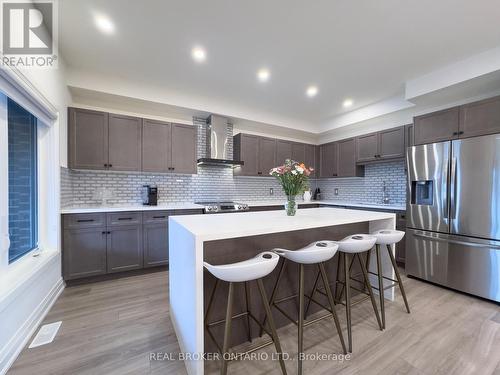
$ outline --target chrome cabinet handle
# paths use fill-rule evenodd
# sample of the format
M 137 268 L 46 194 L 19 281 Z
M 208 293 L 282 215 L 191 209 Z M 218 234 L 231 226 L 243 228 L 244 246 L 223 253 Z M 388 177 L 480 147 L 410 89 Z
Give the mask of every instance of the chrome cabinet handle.
M 468 246 L 472 247 L 485 248 L 495 249 L 500 250 L 500 245 L 496 245 L 486 244 L 471 242 L 462 241 L 449 239 L 435 237 L 423 234 L 418 233 L 414 233 L 413 236 L 432 240 L 434 241 L 445 242 L 453 244 Z

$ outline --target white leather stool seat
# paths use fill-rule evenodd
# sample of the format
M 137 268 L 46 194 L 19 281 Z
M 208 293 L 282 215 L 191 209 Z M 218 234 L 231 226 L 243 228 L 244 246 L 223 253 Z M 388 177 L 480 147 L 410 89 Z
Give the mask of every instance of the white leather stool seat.
M 253 258 L 243 261 L 230 264 L 218 265 L 212 265 L 204 261 L 205 268 L 217 278 L 224 281 L 231 282 L 242 282 L 249 281 L 261 278 L 267 275 L 273 271 L 278 263 L 280 257 L 275 253 L 266 251 L 259 254 Z
M 376 244 L 383 245 L 385 245 L 390 244 L 388 245 L 394 244 L 400 241 L 401 241 L 405 234 L 405 232 L 397 230 L 390 230 L 384 229 L 386 230 L 380 230 L 370 234 L 375 237 L 376 237 Z
M 278 249 L 273 249 L 274 252 L 287 259 L 300 264 L 314 264 L 323 262 L 328 260 L 332 258 L 336 253 L 339 247 L 337 243 L 333 241 L 323 240 L 325 241 L 317 241 L 310 244 L 300 249 L 296 250 L 289 250 L 277 248 Z
M 346 253 L 358 253 L 365 252 L 371 249 L 375 245 L 377 238 L 373 236 L 364 234 L 354 234 L 356 235 L 351 235 L 338 242 L 339 246 L 339 251 Z

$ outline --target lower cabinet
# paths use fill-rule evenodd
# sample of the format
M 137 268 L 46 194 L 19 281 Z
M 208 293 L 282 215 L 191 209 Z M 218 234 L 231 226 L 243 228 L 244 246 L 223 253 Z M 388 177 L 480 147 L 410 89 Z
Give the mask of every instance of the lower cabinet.
M 150 267 L 168 264 L 168 223 L 162 223 L 144 224 L 143 231 L 144 267 Z
M 65 229 L 63 233 L 63 242 L 65 251 L 63 251 L 63 275 L 66 280 L 105 274 L 107 272 L 106 257 L 107 237 L 105 227 L 99 228 L 86 227 L 79 229 Z
M 122 225 L 110 228 L 107 233 L 107 269 L 108 273 L 127 271 L 142 268 L 143 264 L 142 225 L 138 224 L 134 225 Z
M 406 253 L 406 249 L 405 244 L 406 244 L 406 240 L 404 237 L 400 242 L 396 244 L 395 250 L 396 256 L 395 256 L 397 263 L 404 264 L 405 264 Z M 396 220 L 396 229 L 399 230 L 406 232 L 406 214 L 404 213 L 397 213 Z

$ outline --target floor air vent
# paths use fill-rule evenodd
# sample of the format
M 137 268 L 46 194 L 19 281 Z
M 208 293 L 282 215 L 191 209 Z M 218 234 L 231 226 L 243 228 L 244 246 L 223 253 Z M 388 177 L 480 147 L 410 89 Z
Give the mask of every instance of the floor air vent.
M 34 348 L 39 346 L 48 344 L 52 342 L 57 334 L 62 323 L 62 321 L 52 323 L 48 324 L 42 326 L 33 340 L 29 346 L 29 348 Z

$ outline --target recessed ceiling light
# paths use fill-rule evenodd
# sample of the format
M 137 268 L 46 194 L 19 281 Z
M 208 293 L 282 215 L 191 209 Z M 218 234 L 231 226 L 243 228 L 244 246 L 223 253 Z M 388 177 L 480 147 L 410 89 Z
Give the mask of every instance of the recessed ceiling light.
M 345 99 L 343 103 L 343 107 L 347 108 L 352 106 L 353 104 L 353 100 L 351 99 Z
M 270 76 L 270 72 L 269 70 L 265 68 L 258 69 L 257 76 L 260 82 L 265 82 L 269 80 Z
M 201 47 L 194 47 L 192 50 L 192 56 L 195 61 L 200 62 L 204 62 L 206 59 L 206 54 L 205 50 Z
M 309 86 L 306 91 L 306 95 L 309 97 L 313 97 L 317 95 L 318 91 L 318 90 L 317 86 L 312 85 L 314 86 Z
M 95 23 L 98 29 L 104 33 L 109 34 L 110 34 L 114 33 L 115 29 L 115 27 L 112 21 L 107 17 L 103 15 L 95 15 L 94 17 Z

